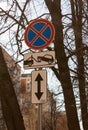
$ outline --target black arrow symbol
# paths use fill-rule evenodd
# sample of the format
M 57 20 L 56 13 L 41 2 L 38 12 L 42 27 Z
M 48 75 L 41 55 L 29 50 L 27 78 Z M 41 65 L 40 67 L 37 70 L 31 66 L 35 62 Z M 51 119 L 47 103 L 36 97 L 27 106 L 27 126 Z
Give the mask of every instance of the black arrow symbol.
M 43 93 L 42 91 L 41 93 L 41 81 L 43 81 L 43 79 L 40 74 L 38 74 L 35 80 L 36 82 L 37 80 L 37 92 L 35 94 L 37 97 L 39 101 L 41 97 Z

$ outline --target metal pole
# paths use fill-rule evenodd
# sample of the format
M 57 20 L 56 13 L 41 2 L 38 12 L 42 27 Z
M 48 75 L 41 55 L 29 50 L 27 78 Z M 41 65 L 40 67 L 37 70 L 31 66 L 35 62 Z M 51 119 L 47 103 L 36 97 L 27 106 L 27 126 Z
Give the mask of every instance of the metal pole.
M 42 104 L 38 104 L 38 130 L 42 130 Z

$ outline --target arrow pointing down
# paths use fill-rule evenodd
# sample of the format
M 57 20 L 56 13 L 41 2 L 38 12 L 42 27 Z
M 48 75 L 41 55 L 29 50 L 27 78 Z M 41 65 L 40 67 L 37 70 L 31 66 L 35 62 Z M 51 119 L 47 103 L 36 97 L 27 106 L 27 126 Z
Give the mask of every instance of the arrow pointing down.
M 43 93 L 42 91 L 41 93 L 41 81 L 43 81 L 43 79 L 40 74 L 38 74 L 35 80 L 36 82 L 37 80 L 37 92 L 35 94 L 38 99 L 39 101 L 41 97 Z

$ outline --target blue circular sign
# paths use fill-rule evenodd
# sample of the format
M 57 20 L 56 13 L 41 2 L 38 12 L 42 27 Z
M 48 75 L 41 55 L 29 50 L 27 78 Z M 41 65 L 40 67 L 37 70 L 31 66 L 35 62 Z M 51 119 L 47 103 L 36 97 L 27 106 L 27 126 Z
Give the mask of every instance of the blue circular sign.
M 45 19 L 38 19 L 33 21 L 28 25 L 28 26 L 25 31 L 24 35 L 24 39 L 25 41 L 28 46 L 29 47 L 36 50 L 40 50 L 46 47 L 53 41 L 55 32 L 54 29 L 53 25 L 52 24 L 52 23 Z

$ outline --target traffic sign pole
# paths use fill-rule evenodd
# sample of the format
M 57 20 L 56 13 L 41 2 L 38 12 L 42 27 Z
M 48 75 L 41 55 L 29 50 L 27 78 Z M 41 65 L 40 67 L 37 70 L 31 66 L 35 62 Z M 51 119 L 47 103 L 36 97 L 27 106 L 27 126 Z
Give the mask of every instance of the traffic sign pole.
M 38 104 L 38 130 L 42 130 L 42 104 Z
M 55 32 L 54 25 L 53 27 L 52 23 L 45 19 L 39 19 L 32 21 L 28 26 L 25 31 L 24 35 L 24 39 L 27 46 L 32 49 L 37 50 L 41 50 L 45 48 L 52 42 L 54 38 Z M 41 70 L 37 71 L 32 72 L 32 103 L 37 103 L 38 105 L 38 130 L 42 130 L 42 104 L 40 103 L 44 103 L 46 100 L 46 92 L 47 88 L 46 85 L 47 87 L 46 79 L 47 81 L 46 72 L 47 71 Z M 31 56 L 27 55 L 25 55 L 24 59 L 25 59 L 24 63 L 24 67 L 29 68 L 33 68 L 31 67 L 35 68 L 35 66 L 38 68 L 43 67 L 43 65 L 48 66 L 46 67 L 51 66 L 53 66 L 55 63 L 55 56 L 54 52 L 50 52 L 46 54 L 44 54 L 42 53 L 37 55 L 37 58 L 36 56 L 37 52 L 36 54 L 32 54 Z

